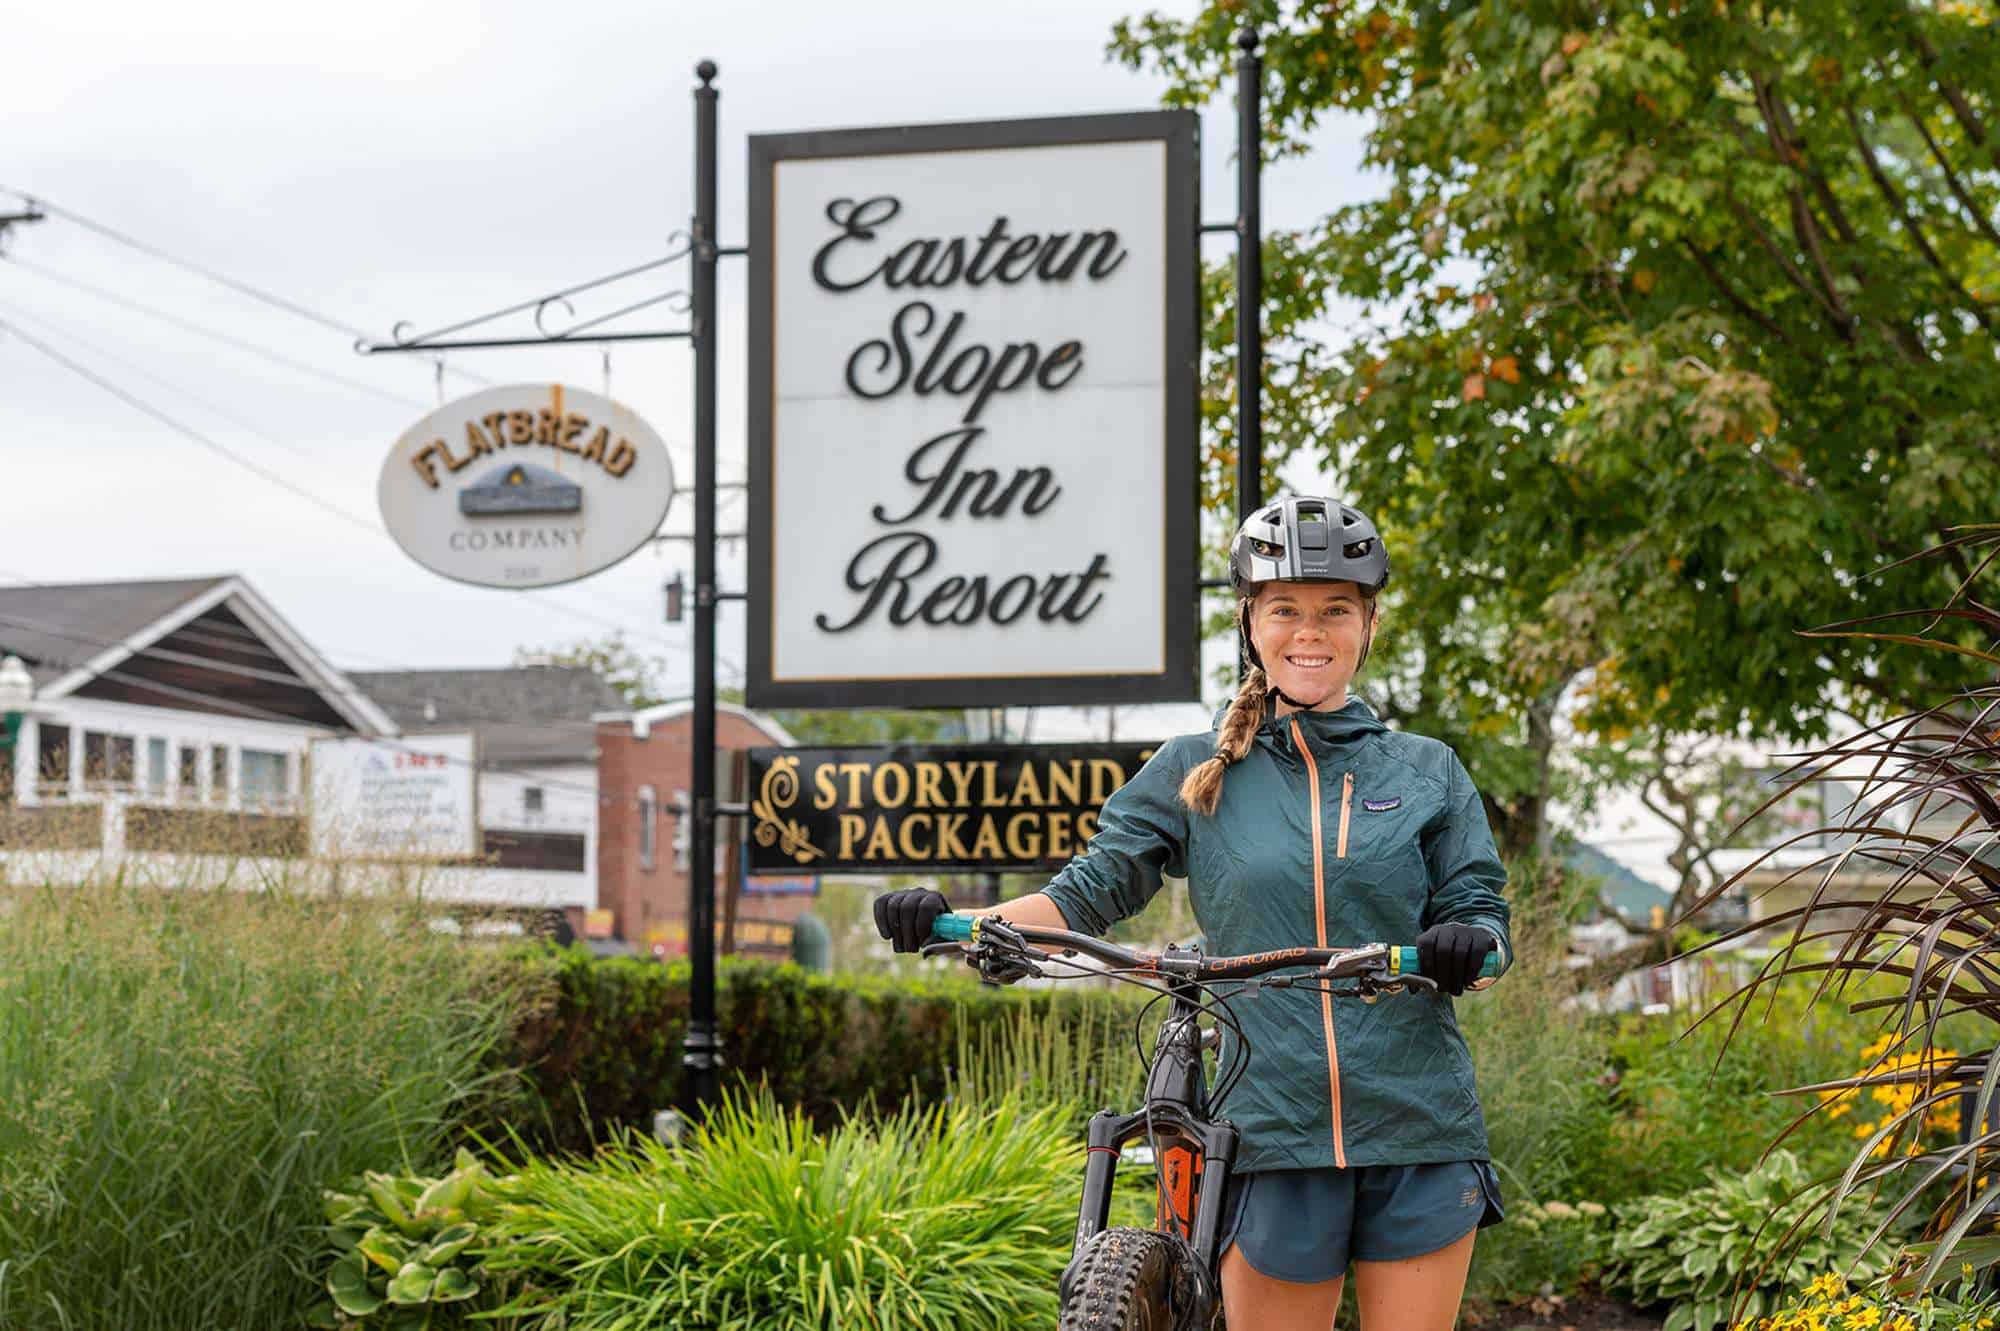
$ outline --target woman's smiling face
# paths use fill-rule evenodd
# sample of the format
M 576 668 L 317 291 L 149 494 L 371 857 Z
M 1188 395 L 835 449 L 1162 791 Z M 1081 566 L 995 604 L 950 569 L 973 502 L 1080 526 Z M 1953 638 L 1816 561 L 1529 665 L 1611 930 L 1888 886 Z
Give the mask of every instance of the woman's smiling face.
M 1259 588 L 1251 614 L 1251 640 L 1270 680 L 1285 696 L 1308 708 L 1344 706 L 1347 687 L 1357 671 L 1370 629 L 1370 613 L 1356 585 L 1350 582 L 1327 583 L 1269 582 Z

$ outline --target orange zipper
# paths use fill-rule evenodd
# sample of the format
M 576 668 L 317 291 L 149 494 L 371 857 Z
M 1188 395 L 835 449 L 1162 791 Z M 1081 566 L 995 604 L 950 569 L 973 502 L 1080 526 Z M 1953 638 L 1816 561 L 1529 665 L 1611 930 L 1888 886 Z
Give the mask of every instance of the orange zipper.
M 1316 761 L 1297 722 L 1293 720 L 1290 725 L 1293 738 L 1305 763 L 1311 794 L 1311 816 L 1313 840 L 1314 898 L 1318 947 L 1327 948 L 1323 855 L 1323 830 L 1319 781 Z M 1327 1046 L 1333 1147 L 1336 1167 L 1347 1168 L 1342 1138 L 1341 1107 L 1338 1057 L 1334 1031 L 1331 994 L 1322 986 L 1321 999 L 1323 1029 Z M 1346 804 L 1344 795 L 1339 853 L 1344 856 L 1346 836 Z M 1352 777 L 1349 773 L 1344 789 L 1351 794 Z
M 1344 773 L 1341 813 L 1336 854 L 1336 858 L 1344 859 L 1347 855 L 1352 793 L 1354 785 L 1352 772 Z

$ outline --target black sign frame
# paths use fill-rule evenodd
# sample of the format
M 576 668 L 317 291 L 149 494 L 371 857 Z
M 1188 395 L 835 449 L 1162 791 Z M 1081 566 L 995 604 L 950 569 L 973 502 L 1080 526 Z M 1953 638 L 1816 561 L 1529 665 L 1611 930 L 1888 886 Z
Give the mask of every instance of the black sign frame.
M 1199 700 L 1197 458 L 1199 334 L 1199 117 L 1191 110 L 1158 111 L 769 134 L 749 136 L 749 307 L 747 701 L 751 707 L 948 707 L 978 705 L 1079 705 Z M 1167 281 L 1162 353 L 1164 366 L 1163 604 L 1164 658 L 1161 672 L 1144 674 L 953 675 L 888 678 L 774 678 L 773 514 L 775 302 L 775 167 L 788 160 L 1144 141 L 1164 144 L 1166 175 L 1164 235 Z

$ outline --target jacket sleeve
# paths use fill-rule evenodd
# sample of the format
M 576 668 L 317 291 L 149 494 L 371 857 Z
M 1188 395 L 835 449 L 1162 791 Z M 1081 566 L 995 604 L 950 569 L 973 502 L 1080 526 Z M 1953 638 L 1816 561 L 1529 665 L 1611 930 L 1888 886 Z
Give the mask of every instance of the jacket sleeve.
M 1188 764 L 1182 756 L 1184 745 L 1170 742 L 1154 754 L 1135 776 L 1109 798 L 1099 812 L 1097 830 L 1086 848 L 1040 890 L 1054 901 L 1074 931 L 1100 936 L 1113 922 L 1139 913 L 1160 889 L 1163 873 L 1184 878 L 1188 814 L 1177 793 Z
M 1496 935 L 1503 974 L 1514 958 L 1509 926 L 1510 910 L 1503 894 L 1506 878 L 1481 798 L 1456 753 L 1449 756 L 1445 814 L 1424 835 L 1423 850 L 1432 885 L 1423 926 L 1452 922 L 1482 927 Z

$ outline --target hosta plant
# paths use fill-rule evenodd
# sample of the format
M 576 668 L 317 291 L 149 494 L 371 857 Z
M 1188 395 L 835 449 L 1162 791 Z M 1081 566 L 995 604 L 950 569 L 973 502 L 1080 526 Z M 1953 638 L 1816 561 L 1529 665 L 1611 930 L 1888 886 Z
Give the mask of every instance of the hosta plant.
M 1876 1275 L 1887 1266 L 1886 1254 L 1864 1252 L 1874 1219 L 1852 1204 L 1836 1217 L 1829 1236 L 1816 1224 L 1825 1189 L 1810 1188 L 1803 1169 L 1789 1152 L 1777 1151 L 1753 1172 L 1683 1194 L 1646 1197 L 1619 1206 L 1605 1283 L 1641 1304 L 1672 1304 L 1663 1331 L 1706 1331 L 1732 1325 L 1732 1318 L 1753 1321 L 1777 1306 L 1788 1290 L 1804 1283 L 1806 1273 L 1831 1269 Z
M 487 1231 L 505 1204 L 482 1163 L 461 1149 L 453 1172 L 436 1179 L 369 1172 L 354 1193 L 330 1192 L 325 1196 L 330 1245 L 337 1255 L 324 1282 L 331 1301 L 318 1310 L 315 1323 L 324 1327 L 383 1328 L 387 1331 L 420 1331 L 458 1324 L 482 1290 L 480 1268 Z

